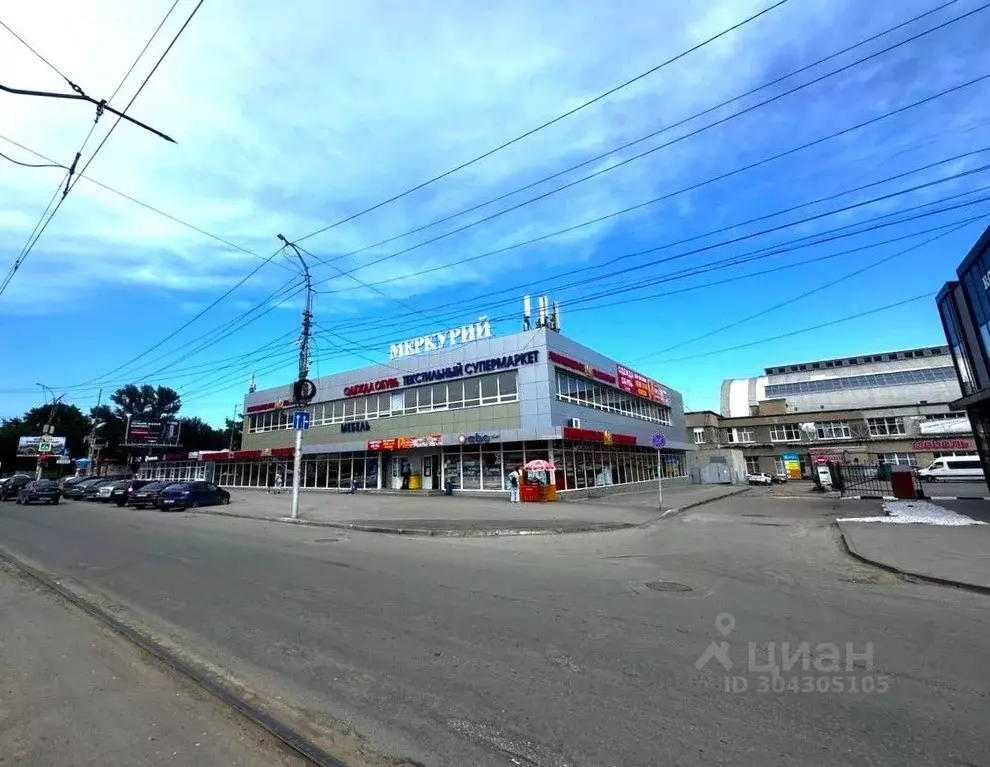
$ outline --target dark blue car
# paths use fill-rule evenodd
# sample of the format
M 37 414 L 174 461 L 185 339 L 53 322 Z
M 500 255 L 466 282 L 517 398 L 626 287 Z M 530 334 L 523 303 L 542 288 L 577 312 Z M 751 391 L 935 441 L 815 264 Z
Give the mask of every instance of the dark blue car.
M 177 509 L 226 504 L 230 504 L 230 494 L 225 490 L 212 483 L 203 481 L 189 481 L 169 485 L 158 493 L 156 500 L 156 507 L 162 511 Z

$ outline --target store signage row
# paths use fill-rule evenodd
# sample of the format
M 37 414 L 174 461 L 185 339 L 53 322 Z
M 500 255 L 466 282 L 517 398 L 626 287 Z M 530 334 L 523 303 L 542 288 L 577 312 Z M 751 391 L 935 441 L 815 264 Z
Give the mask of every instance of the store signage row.
M 551 350 L 548 354 L 550 360 L 557 364 L 574 370 L 581 373 L 586 376 L 598 379 L 614 385 L 616 384 L 616 378 L 608 372 L 594 368 L 592 365 L 578 361 Z
M 282 447 L 278 448 L 258 449 L 253 450 L 221 451 L 200 451 L 200 459 L 206 461 L 276 457 L 292 456 L 294 453 L 294 447 Z
M 285 400 L 278 400 L 273 402 L 250 405 L 245 408 L 245 413 L 249 414 L 282 408 L 285 404 Z
M 914 442 L 912 446 L 914 450 L 944 450 L 973 449 L 971 441 L 962 439 L 936 439 L 934 440 L 924 440 Z
M 372 427 L 368 421 L 361 421 L 359 422 L 350 422 L 341 424 L 340 431 L 343 433 L 350 433 L 370 431 Z
M 401 450 L 424 447 L 436 447 L 442 445 L 443 439 L 443 435 L 430 435 L 422 437 L 401 437 L 389 439 L 373 440 L 367 442 L 367 450 L 375 452 Z
M 352 385 L 344 388 L 343 392 L 345 397 L 359 396 L 392 389 L 399 388 L 400 384 L 399 379 L 393 377 L 369 382 Z
M 462 441 L 467 444 L 487 444 L 493 442 L 499 442 L 501 438 L 501 434 L 484 434 L 476 433 L 471 435 L 461 435 L 465 437 Z
M 407 374 L 402 377 L 403 385 L 407 386 L 473 375 L 484 372 L 488 373 L 510 368 L 537 363 L 539 358 L 539 351 L 534 350 L 527 352 L 480 360 L 413 374 Z
M 382 379 L 346 387 L 343 392 L 345 397 L 353 397 L 396 388 L 405 387 L 485 373 L 514 368 L 523 365 L 536 364 L 539 360 L 539 350 L 532 351 L 463 363 L 436 369 L 403 375 L 401 379 L 395 378 Z
M 617 385 L 619 389 L 643 398 L 665 405 L 670 405 L 669 396 L 665 389 L 657 382 L 621 365 L 617 365 Z
M 447 331 L 435 333 L 390 345 L 390 360 L 438 350 L 451 346 L 492 337 L 492 329 L 487 316 L 480 316 L 477 323 L 451 329 Z
M 601 431 L 572 427 L 564 427 L 563 432 L 563 438 L 584 441 L 598 442 L 604 444 L 633 445 L 637 445 L 637 438 L 632 435 L 617 434 L 606 431 Z

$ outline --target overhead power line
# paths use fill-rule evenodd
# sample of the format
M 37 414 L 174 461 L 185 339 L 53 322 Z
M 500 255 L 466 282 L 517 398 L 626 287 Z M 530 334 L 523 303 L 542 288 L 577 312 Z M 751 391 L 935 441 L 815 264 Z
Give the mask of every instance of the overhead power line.
M 732 104 L 863 46 L 954 4 L 960 0 L 949 0 L 942 4 L 851 45 L 740 94 L 678 120 L 650 133 L 612 148 L 604 152 L 505 193 L 434 220 L 428 223 L 346 253 L 320 262 L 328 265 L 340 260 L 368 251 L 465 215 L 593 164 L 624 150 L 644 142 Z M 919 37 L 916 36 L 891 47 L 896 47 Z M 888 52 L 889 48 L 872 55 L 876 56 Z M 614 168 L 610 167 L 599 172 L 604 174 Z M 656 151 L 669 145 L 665 144 L 650 151 Z M 953 23 L 959 19 L 952 19 L 945 24 Z M 857 65 L 871 57 L 853 63 Z M 625 162 L 639 159 L 640 155 Z M 780 96 L 789 95 L 793 90 Z M 797 90 L 807 86 L 800 86 Z
M 698 241 L 736 229 L 817 205 L 914 175 L 944 165 L 989 152 L 990 145 L 973 151 L 958 154 L 873 181 L 809 200 L 801 203 L 742 221 L 738 221 L 685 238 L 668 242 L 645 251 L 641 250 L 623 254 L 583 267 L 569 269 L 562 277 L 549 279 L 553 290 L 566 289 L 567 285 L 553 285 L 557 280 L 588 272 L 596 272 L 610 267 L 625 260 L 661 250 Z M 488 291 L 482 296 L 476 296 L 439 305 L 434 309 L 448 309 L 481 299 L 486 301 L 486 309 L 513 303 L 519 294 L 533 289 L 530 281 L 515 284 L 495 291 Z M 364 328 L 379 325 L 394 325 L 394 318 L 384 318 L 380 320 L 361 323 Z M 513 295 L 509 299 L 492 303 L 491 299 L 498 295 Z M 541 285 L 549 281 L 543 280 Z M 610 279 L 614 274 L 605 278 Z
M 0 296 L 4 292 L 17 272 L 60 208 L 74 184 L 73 179 L 74 172 L 83 150 L 91 137 L 103 110 L 98 109 L 96 120 L 87 135 L 68 172 L 62 197 L 52 208 L 55 196 L 54 194 L 35 229 L 0 286 Z M 199 2 L 157 62 L 150 73 L 142 83 L 97 148 L 88 159 L 80 172 L 84 172 L 103 147 L 111 134 L 140 93 L 202 4 L 203 0 Z M 134 67 L 133 64 L 114 93 L 118 92 Z M 164 23 L 164 19 L 158 26 L 152 36 L 153 40 Z M 174 2 L 165 18 L 167 19 L 176 6 Z M 148 49 L 146 44 L 138 58 Z
M 17 165 L 29 168 L 56 168 L 65 170 L 69 169 L 65 166 L 54 163 L 36 164 L 38 163 L 27 163 L 19 161 L 3 153 L 0 153 L 0 157 L 9 161 Z
M 776 154 L 705 180 L 598 217 L 568 227 L 493 250 L 460 259 L 440 265 L 373 282 L 374 285 L 382 285 L 451 268 L 573 232 L 582 228 L 621 216 L 753 169 L 855 131 L 944 97 L 990 78 L 990 74 L 985 74 L 927 97 L 881 114 L 862 122 Z M 347 274 L 377 265 L 398 255 L 397 253 L 388 255 L 346 272 Z M 334 278 L 326 278 L 315 282 L 321 284 Z M 340 290 L 328 290 L 323 292 L 329 294 L 340 292 Z M 408 248 L 400 253 L 408 252 L 415 248 Z
M 707 357 L 751 347 L 790 337 L 820 330 L 853 320 L 872 315 L 909 304 L 920 300 L 933 298 L 936 293 L 928 292 L 858 313 L 849 315 L 816 325 L 761 339 L 711 351 L 663 360 L 659 364 L 663 364 Z
M 402 192 L 300 238 L 297 242 L 301 242 L 330 230 L 405 197 L 472 165 L 559 122 L 639 81 L 744 26 L 754 21 L 765 14 L 785 4 L 788 0 L 779 1 L 730 27 L 683 51 L 661 63 L 619 84 L 583 103 L 463 163 Z
M 191 230 L 242 253 L 263 261 L 267 260 L 265 256 L 215 234 L 131 195 L 114 188 L 86 174 L 78 173 L 77 177 L 92 184 Z M 53 159 L 7 136 L 0 134 L 0 139 L 52 164 L 53 167 L 58 167 L 68 170 L 66 166 L 57 164 Z M 277 261 L 273 264 L 286 271 L 296 274 L 296 270 L 287 265 Z

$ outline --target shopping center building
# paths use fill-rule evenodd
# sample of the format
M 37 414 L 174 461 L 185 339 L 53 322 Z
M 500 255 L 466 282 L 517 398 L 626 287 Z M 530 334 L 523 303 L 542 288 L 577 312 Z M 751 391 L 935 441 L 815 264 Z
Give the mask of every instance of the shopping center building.
M 245 397 L 242 450 L 199 455 L 191 468 L 225 487 L 261 487 L 278 473 L 291 485 L 294 447 L 293 412 L 306 410 L 310 426 L 303 434 L 301 487 L 317 489 L 347 489 L 355 482 L 359 488 L 442 490 L 448 482 L 458 491 L 499 492 L 506 490 L 508 472 L 536 458 L 552 461 L 557 467 L 553 481 L 560 493 L 643 482 L 686 476 L 684 406 L 680 393 L 556 332 L 552 319 L 540 327 L 494 338 L 486 321 L 390 346 L 391 361 L 315 379 L 316 394 L 304 408 L 291 405 L 292 384 L 250 393 Z M 164 475 L 169 465 L 143 467 L 144 476 Z M 659 456 L 652 440 L 659 433 L 667 440 Z

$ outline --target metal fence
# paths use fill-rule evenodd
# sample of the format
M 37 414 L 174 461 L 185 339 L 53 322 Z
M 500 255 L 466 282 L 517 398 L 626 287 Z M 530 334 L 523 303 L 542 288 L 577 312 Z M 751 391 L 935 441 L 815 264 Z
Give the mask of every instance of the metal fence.
M 842 497 L 855 496 L 890 496 L 894 494 L 891 480 L 892 466 L 885 464 L 872 465 L 835 463 L 829 464 L 834 486 L 839 492 Z M 919 480 L 916 474 L 911 474 L 916 497 L 921 497 Z

